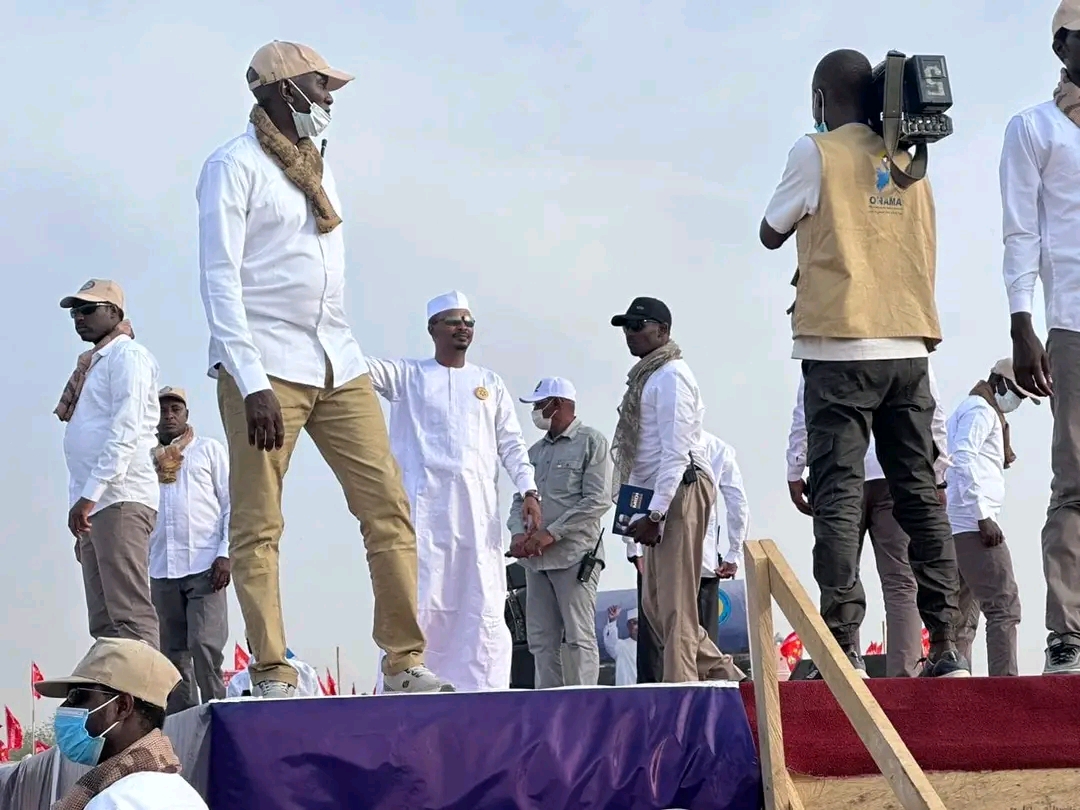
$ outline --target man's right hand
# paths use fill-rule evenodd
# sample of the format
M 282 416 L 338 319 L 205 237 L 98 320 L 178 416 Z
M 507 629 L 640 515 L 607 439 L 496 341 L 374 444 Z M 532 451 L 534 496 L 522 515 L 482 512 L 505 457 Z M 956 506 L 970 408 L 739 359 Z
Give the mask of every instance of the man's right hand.
M 619 615 L 621 611 L 619 605 L 613 605 L 608 608 L 607 613 L 609 622 L 611 621 L 615 621 Z
M 512 538 L 509 552 L 511 557 L 521 559 L 529 556 L 525 548 L 527 538 L 527 534 L 514 534 Z
M 978 521 L 979 533 L 985 547 L 995 547 L 1004 542 L 1004 535 L 998 524 L 992 519 L 989 518 Z
M 1017 384 L 1022 388 L 1034 394 L 1048 397 L 1052 395 L 1052 380 L 1048 355 L 1042 343 L 1036 334 L 1032 322 L 1030 313 L 1013 313 L 1011 332 L 1013 351 L 1013 367 Z
M 805 495 L 806 483 L 803 479 L 799 479 L 794 481 L 788 481 L 789 495 L 792 502 L 798 510 L 805 515 L 812 516 L 812 509 Z
M 283 448 L 285 438 L 285 434 L 280 404 L 272 389 L 266 389 L 249 395 L 244 399 L 247 423 L 249 444 L 261 451 L 270 451 Z

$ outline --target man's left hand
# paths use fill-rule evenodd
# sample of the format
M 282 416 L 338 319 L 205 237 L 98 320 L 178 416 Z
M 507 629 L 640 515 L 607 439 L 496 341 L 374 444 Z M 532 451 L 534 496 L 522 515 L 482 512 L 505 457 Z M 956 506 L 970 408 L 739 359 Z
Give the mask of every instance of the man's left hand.
M 213 563 L 210 570 L 213 591 L 217 592 L 226 588 L 231 583 L 231 562 L 229 558 L 225 557 L 217 557 Z
M 651 547 L 657 545 L 660 541 L 661 537 L 660 524 L 653 521 L 645 517 L 639 519 L 630 525 L 627 530 L 627 536 L 631 537 L 634 541 L 642 545 Z
M 721 562 L 720 566 L 717 570 L 717 574 L 720 579 L 734 579 L 738 569 L 737 562 Z
M 531 493 L 525 496 L 523 500 L 522 510 L 522 514 L 526 529 L 526 534 L 530 534 L 537 531 L 541 523 L 541 512 L 539 500 Z
M 90 514 L 96 503 L 85 498 L 81 498 L 70 508 L 68 519 L 68 525 L 70 533 L 77 539 L 82 536 L 89 533 L 91 529 Z
M 525 549 L 530 557 L 542 555 L 545 549 L 556 543 L 555 539 L 550 533 L 545 530 L 538 530 L 526 539 L 525 544 Z

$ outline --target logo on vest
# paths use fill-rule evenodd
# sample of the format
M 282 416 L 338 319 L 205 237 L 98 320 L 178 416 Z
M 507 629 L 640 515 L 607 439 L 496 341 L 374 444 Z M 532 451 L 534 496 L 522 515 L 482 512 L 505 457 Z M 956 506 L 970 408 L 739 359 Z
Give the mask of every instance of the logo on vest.
M 875 163 L 875 193 L 869 196 L 868 201 L 870 210 L 874 212 L 899 214 L 903 212 L 903 200 L 892 181 L 891 173 L 887 157 L 883 152 Z

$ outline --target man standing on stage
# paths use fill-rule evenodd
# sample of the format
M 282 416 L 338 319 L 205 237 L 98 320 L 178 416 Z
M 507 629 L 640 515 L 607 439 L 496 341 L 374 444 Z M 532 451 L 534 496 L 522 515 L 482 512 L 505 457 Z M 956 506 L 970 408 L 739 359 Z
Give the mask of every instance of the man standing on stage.
M 160 624 L 161 650 L 183 675 L 181 685 L 170 694 L 168 708 L 170 714 L 225 696 L 222 667 L 228 635 L 227 592 L 231 569 L 228 551 L 229 495 L 228 486 L 229 472 L 227 452 L 220 442 L 207 436 L 196 436 L 190 422 L 185 390 L 167 386 L 160 391 L 161 417 L 153 460 L 160 487 L 160 505 L 156 525 L 150 537 L 149 567 L 151 594 Z
M 201 289 L 210 329 L 210 375 L 218 379 L 218 400 L 230 452 L 230 553 L 237 595 L 256 662 L 251 670 L 253 694 L 263 697 L 292 697 L 296 690 L 296 670 L 287 663 L 279 578 L 279 544 L 284 525 L 281 509 L 282 481 L 301 430 L 305 428 L 342 485 L 350 511 L 360 522 L 373 585 L 375 643 L 387 654 L 383 663 L 386 691 L 447 691 L 453 688 L 424 666 L 425 641 L 416 619 L 416 543 L 398 467 L 391 452 L 381 410 L 362 353 L 347 323 L 344 310 L 345 261 L 340 201 L 331 172 L 313 141 L 329 125 L 332 93 L 352 80 L 305 45 L 275 41 L 256 51 L 246 77 L 256 100 L 247 131 L 217 150 L 205 163 L 198 185 Z
M 540 526 L 541 512 L 534 474 L 511 397 L 499 375 L 465 360 L 476 324 L 464 294 L 454 291 L 431 300 L 427 307 L 427 329 L 435 345 L 434 358 L 423 360 L 368 360 L 373 388 L 390 403 L 390 442 L 401 467 L 416 529 L 419 564 L 419 621 L 428 640 L 428 659 L 463 692 L 510 688 L 512 640 L 503 616 L 507 589 L 501 522 L 499 518 L 497 483 L 500 462 L 522 499 L 523 522 L 529 534 Z
M 159 643 L 158 621 L 151 599 L 147 569 L 148 541 L 155 522 L 160 494 L 150 455 L 156 443 L 155 432 L 159 418 L 157 362 L 148 350 L 137 341 L 125 313 L 124 293 L 115 281 L 95 279 L 84 284 L 76 294 L 62 299 L 59 305 L 70 312 L 77 335 L 92 347 L 81 354 L 54 413 L 66 424 L 64 448 L 69 474 L 69 501 L 68 528 L 76 539 L 76 556 L 82 567 L 91 637 L 114 637 L 143 640 L 156 648 Z
M 1080 0 L 1063 0 L 1052 21 L 1053 51 L 1064 66 L 1052 99 L 1014 116 L 1006 130 L 1000 165 L 1000 179 L 1004 218 L 1004 275 L 1010 307 L 1014 370 L 1018 386 L 1036 395 L 1050 397 L 1054 422 L 1051 456 L 1053 474 L 1050 501 L 1042 536 L 1042 557 L 1047 590 L 1045 621 L 1048 634 L 1044 674 L 1080 674 L 1080 374 L 1080 198 L 1075 169 L 1080 161 Z M 1033 327 L 1032 310 L 1037 278 L 1043 281 L 1048 336 L 1045 350 Z

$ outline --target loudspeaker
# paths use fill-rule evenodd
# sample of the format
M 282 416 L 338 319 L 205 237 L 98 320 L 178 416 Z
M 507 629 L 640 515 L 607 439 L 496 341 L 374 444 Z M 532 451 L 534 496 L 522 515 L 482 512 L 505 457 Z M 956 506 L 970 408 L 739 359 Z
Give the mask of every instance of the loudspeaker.
M 866 670 L 868 676 L 874 679 L 887 677 L 886 672 L 885 654 L 878 655 L 867 655 L 863 657 Z M 804 659 L 799 662 L 791 673 L 789 680 L 806 680 L 809 673 L 812 662 L 808 659 Z

